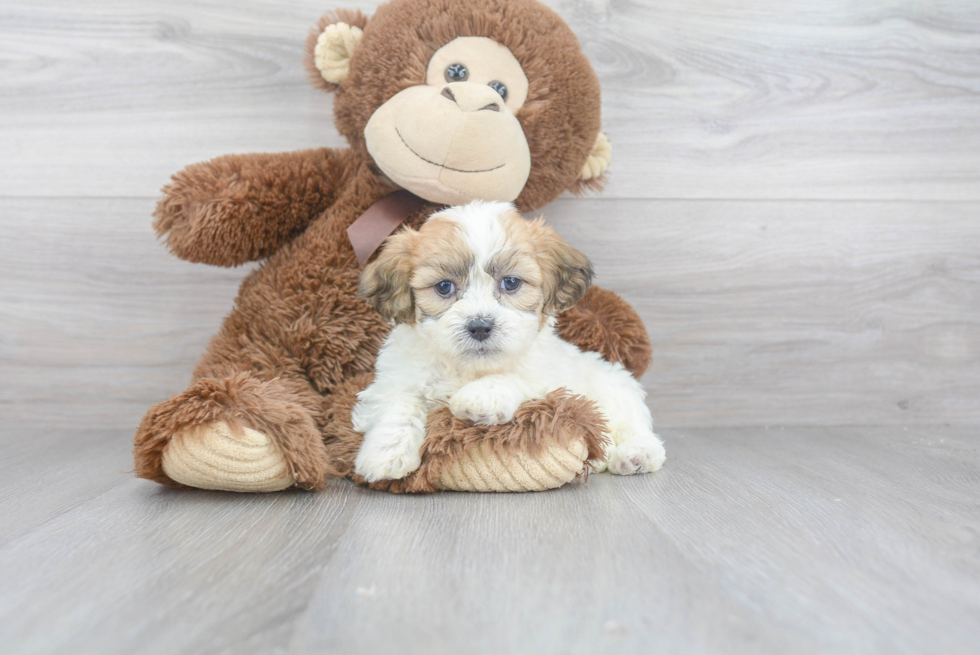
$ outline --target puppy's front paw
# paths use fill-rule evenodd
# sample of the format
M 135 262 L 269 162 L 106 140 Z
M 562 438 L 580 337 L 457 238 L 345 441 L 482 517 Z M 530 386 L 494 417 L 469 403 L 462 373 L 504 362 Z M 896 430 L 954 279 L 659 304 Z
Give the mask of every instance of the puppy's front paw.
M 453 415 L 462 419 L 467 419 L 478 425 L 496 425 L 506 423 L 512 420 L 523 399 L 518 391 L 503 383 L 478 380 L 463 387 L 450 398 L 449 406 Z
M 608 472 L 619 475 L 629 475 L 656 471 L 661 468 L 666 458 L 665 450 L 662 443 L 652 432 L 649 437 L 627 441 L 614 445 L 607 449 L 606 465 Z
M 407 430 L 402 433 L 392 429 L 381 434 L 376 431 L 366 435 L 355 461 L 355 472 L 371 482 L 387 479 L 401 479 L 419 468 L 421 461 L 419 450 L 422 439 L 412 430 Z

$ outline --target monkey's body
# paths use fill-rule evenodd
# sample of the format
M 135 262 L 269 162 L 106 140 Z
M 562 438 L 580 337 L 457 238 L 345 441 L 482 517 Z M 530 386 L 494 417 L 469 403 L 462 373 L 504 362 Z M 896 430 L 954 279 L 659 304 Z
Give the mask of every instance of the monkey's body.
M 349 412 L 356 394 L 369 383 L 375 356 L 390 327 L 370 305 L 357 297 L 358 266 L 346 229 L 376 201 L 399 188 L 378 170 L 361 137 L 369 115 L 355 110 L 365 102 L 363 90 L 352 97 L 339 92 L 334 111 L 354 147 L 344 150 L 320 149 L 274 155 L 234 155 L 191 166 L 175 176 L 157 210 L 155 226 L 173 252 L 187 260 L 227 266 L 263 258 L 265 262 L 244 281 L 234 307 L 195 370 L 191 387 L 150 409 L 135 435 L 136 474 L 173 487 L 190 486 L 241 491 L 269 491 L 287 487 L 320 488 L 326 475 L 350 475 L 361 437 L 350 427 Z M 561 333 L 582 348 L 597 350 L 639 375 L 649 362 L 649 343 L 639 317 L 616 295 L 593 288 L 580 305 L 561 317 Z M 514 425 L 509 443 L 502 426 L 484 429 L 487 437 L 529 452 L 528 434 L 547 444 L 553 435 L 528 432 L 590 418 L 593 424 L 583 426 L 590 458 L 594 458 L 601 429 L 595 416 L 565 397 L 527 407 L 522 425 Z M 541 205 L 576 183 L 573 163 L 562 176 L 538 157 L 517 205 L 525 210 Z M 443 3 L 461 12 L 501 12 L 501 3 L 485 0 L 484 7 L 462 10 L 448 0 L 404 0 L 391 4 L 386 25 L 405 31 L 395 9 Z M 451 459 L 460 455 L 459 449 L 447 448 L 457 430 L 472 445 L 479 429 L 444 420 L 431 436 Z M 394 490 L 432 491 L 435 470 L 425 464 L 412 479 L 376 485 Z M 410 215 L 403 225 L 415 228 L 441 204 L 432 201 Z M 531 130 L 531 157 L 546 144 L 534 142 L 534 119 L 519 113 L 525 134 Z M 353 61 L 350 78 L 370 77 L 373 62 Z M 566 148 L 577 152 L 597 137 L 593 131 L 569 141 Z M 586 105 L 598 116 L 597 86 L 589 78 L 583 88 L 597 91 Z M 528 2 L 529 12 L 553 22 L 557 16 Z M 368 20 L 350 13 L 347 17 L 363 26 Z M 365 32 L 364 43 L 384 37 Z M 381 99 L 400 88 L 392 82 Z M 530 74 L 532 103 L 536 80 Z M 391 66 L 381 55 L 377 66 Z M 469 89 L 456 84 L 457 93 Z

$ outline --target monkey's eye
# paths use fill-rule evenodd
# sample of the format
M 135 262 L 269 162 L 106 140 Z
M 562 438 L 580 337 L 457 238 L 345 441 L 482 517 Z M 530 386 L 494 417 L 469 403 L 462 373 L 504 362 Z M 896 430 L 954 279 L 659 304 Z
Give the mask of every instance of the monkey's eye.
M 456 289 L 455 284 L 448 280 L 444 280 L 437 283 L 434 287 L 438 295 L 444 297 L 448 297 L 454 293 Z
M 455 63 L 448 66 L 445 72 L 445 80 L 450 83 L 455 82 L 460 82 L 465 81 L 468 77 L 468 70 L 462 63 Z
M 506 277 L 501 280 L 500 287 L 503 291 L 509 292 L 513 292 L 520 288 L 522 281 L 521 279 L 514 277 Z
M 500 95 L 502 99 L 506 100 L 507 96 L 507 87 L 501 82 L 495 80 L 488 83 L 488 87 L 489 86 L 496 91 Z

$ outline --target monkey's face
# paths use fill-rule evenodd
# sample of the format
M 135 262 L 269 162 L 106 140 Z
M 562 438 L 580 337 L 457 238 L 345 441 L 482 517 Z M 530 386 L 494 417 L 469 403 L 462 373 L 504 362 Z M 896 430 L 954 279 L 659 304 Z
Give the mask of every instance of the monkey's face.
M 397 184 L 423 198 L 445 204 L 461 204 L 475 198 L 513 202 L 527 182 L 531 164 L 530 150 L 522 128 L 515 115 L 527 98 L 528 81 L 521 67 L 509 49 L 486 37 L 459 37 L 439 49 L 428 62 L 425 84 L 404 89 L 382 104 L 371 116 L 364 131 L 366 147 L 380 169 Z
M 336 94 L 333 108 L 337 127 L 357 152 L 370 160 L 375 170 L 405 189 L 435 203 L 460 204 L 478 199 L 514 202 L 522 212 L 543 206 L 568 189 L 598 188 L 610 155 L 609 141 L 600 132 L 600 85 L 574 34 L 556 13 L 535 0 L 389 0 L 369 19 L 358 11 L 342 10 L 325 14 L 308 38 L 306 64 L 318 86 Z

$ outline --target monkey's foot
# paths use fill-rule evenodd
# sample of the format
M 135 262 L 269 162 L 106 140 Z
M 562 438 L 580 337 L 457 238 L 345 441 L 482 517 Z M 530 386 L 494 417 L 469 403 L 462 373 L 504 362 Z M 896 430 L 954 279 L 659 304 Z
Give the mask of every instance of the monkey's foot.
M 251 428 L 243 427 L 240 434 L 235 434 L 223 420 L 201 426 L 197 426 L 175 434 L 162 451 L 162 466 L 164 473 L 176 482 L 195 488 L 241 492 L 269 492 L 282 490 L 294 485 L 296 481 L 290 472 L 287 459 L 268 436 Z

